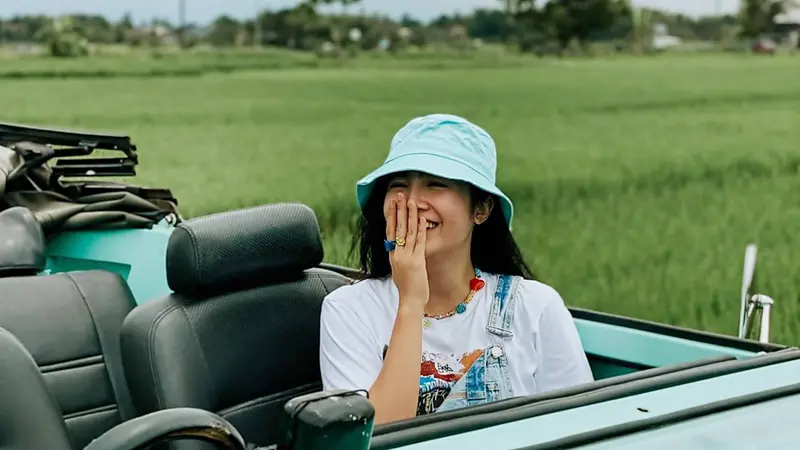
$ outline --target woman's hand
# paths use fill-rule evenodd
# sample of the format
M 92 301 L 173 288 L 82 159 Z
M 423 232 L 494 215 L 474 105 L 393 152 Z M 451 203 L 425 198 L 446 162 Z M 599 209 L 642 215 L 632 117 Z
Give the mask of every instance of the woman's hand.
M 387 227 L 386 231 L 387 239 L 396 242 L 398 238 L 405 238 L 405 245 L 396 245 L 396 249 L 389 253 L 389 259 L 392 269 L 392 278 L 398 289 L 400 300 L 400 307 L 409 306 L 423 310 L 429 299 L 429 287 L 427 275 L 425 256 L 426 230 L 426 219 L 418 217 L 418 209 L 413 200 L 406 200 L 403 194 L 399 192 L 396 199 L 390 200 L 386 213 L 386 219 Z
M 426 221 L 418 217 L 418 210 L 413 201 L 407 201 L 401 193 L 389 201 L 385 214 L 387 226 L 386 231 L 386 239 L 395 241 L 399 237 L 405 239 L 404 245 L 397 245 L 389 254 L 393 281 L 399 290 L 399 305 L 387 351 L 379 374 L 369 391 L 369 397 L 375 408 L 375 423 L 380 424 L 415 417 L 419 390 L 420 363 L 422 356 L 422 318 L 429 296 L 429 287 L 425 259 Z

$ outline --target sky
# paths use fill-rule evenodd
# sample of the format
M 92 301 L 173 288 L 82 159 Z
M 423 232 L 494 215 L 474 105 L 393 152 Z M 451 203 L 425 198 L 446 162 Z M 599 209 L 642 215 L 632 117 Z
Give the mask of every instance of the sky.
M 100 14 L 115 21 L 126 12 L 130 12 L 135 22 L 148 21 L 155 17 L 177 22 L 178 16 L 178 0 L 0 0 L 0 17 L 8 17 L 20 14 L 42 14 L 53 15 L 76 12 L 83 13 Z M 468 12 L 480 7 L 496 8 L 502 5 L 501 0 L 361 0 L 360 4 L 348 7 L 350 12 L 359 12 L 362 8 L 368 13 L 380 13 L 397 19 L 406 11 L 413 17 L 423 20 L 429 20 L 443 13 Z M 186 0 L 186 20 L 191 23 L 205 24 L 224 13 L 237 18 L 251 17 L 256 9 L 278 9 L 296 4 L 299 0 Z M 724 13 L 736 12 L 740 0 L 631 0 L 635 6 L 647 6 L 695 16 L 715 13 L 717 11 Z

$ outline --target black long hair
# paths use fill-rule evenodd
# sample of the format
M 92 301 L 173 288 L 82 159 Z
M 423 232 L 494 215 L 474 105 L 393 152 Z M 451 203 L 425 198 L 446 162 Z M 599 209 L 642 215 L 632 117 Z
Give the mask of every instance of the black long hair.
M 533 272 L 526 263 L 506 223 L 497 197 L 470 184 L 470 199 L 473 210 L 491 197 L 494 205 L 488 219 L 474 228 L 471 243 L 471 257 L 473 265 L 483 271 L 498 274 L 516 275 L 535 280 Z M 384 243 L 386 236 L 386 222 L 383 211 L 384 196 L 388 186 L 388 176 L 377 180 L 363 212 L 359 217 L 353 237 L 351 254 L 358 250 L 363 278 L 383 278 L 391 274 L 391 267 Z

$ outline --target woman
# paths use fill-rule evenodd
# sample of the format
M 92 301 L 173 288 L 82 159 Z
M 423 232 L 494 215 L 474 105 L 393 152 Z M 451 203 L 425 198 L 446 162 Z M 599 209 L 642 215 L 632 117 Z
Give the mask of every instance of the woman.
M 365 389 L 376 409 L 376 424 L 518 396 L 530 395 L 594 380 L 573 320 L 560 295 L 553 288 L 534 280 L 510 233 L 514 205 L 496 185 L 496 153 L 494 141 L 484 130 L 462 118 L 453 115 L 435 114 L 413 119 L 394 136 L 385 164 L 357 183 L 357 197 L 363 213 L 357 237 L 365 280 L 337 289 L 322 304 L 320 362 L 324 389 Z

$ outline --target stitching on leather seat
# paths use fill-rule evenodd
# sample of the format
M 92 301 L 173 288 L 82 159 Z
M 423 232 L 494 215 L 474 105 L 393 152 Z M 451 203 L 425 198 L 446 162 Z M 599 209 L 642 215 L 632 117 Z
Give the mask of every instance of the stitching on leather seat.
M 91 319 L 96 339 L 101 351 L 101 356 L 103 356 L 103 366 L 107 379 L 111 386 L 113 393 L 113 397 L 117 405 L 119 405 L 121 400 L 119 396 L 122 388 L 127 388 L 127 386 L 121 386 L 109 370 L 108 364 L 105 357 L 107 349 L 103 340 L 98 329 L 101 325 L 97 320 L 87 299 L 85 293 L 77 281 L 72 274 L 67 272 L 63 274 L 72 284 L 80 296 L 85 305 Z
M 200 350 L 200 355 L 201 359 L 206 371 L 207 375 L 207 380 L 212 380 L 211 373 L 208 363 L 203 350 L 199 335 L 192 322 L 189 318 L 189 316 L 185 308 L 181 305 L 181 310 L 189 326 L 196 341 L 197 345 Z M 208 387 L 212 390 L 211 394 L 213 398 L 213 405 L 219 404 L 218 393 L 209 382 Z
M 119 411 L 119 407 L 115 404 L 106 405 L 81 411 L 74 412 L 64 415 L 64 420 L 70 420 L 90 416 L 98 413 L 114 411 Z
M 148 331 L 147 350 L 150 371 L 154 381 L 157 404 L 157 409 L 160 410 L 165 407 L 165 403 L 161 393 L 160 378 L 156 368 L 154 351 L 155 347 L 154 343 L 155 339 L 155 330 L 164 318 L 173 310 L 177 309 L 177 305 L 170 305 L 170 307 L 165 309 L 159 313 L 153 321 Z

